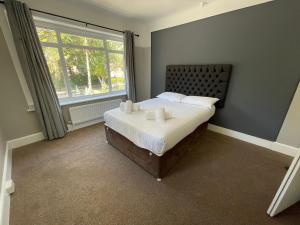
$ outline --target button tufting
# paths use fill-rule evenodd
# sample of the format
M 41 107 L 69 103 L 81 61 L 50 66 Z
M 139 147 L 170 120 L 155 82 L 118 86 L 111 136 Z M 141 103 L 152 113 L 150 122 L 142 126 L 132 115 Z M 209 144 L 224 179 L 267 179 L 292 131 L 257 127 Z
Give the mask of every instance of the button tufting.
M 166 85 L 167 91 L 173 91 L 189 95 L 213 96 L 213 97 L 217 96 L 221 99 L 218 103 L 224 104 L 222 102 L 225 96 L 227 83 L 230 75 L 231 67 L 226 65 L 191 65 L 193 66 L 185 65 L 175 65 L 173 66 L 168 66 L 166 72 L 167 70 Z

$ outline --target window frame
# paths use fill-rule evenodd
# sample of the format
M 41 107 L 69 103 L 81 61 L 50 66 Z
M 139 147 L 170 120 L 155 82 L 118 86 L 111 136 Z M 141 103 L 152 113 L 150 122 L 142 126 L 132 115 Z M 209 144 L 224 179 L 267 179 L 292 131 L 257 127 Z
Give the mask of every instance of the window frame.
M 58 52 L 62 69 L 64 81 L 68 97 L 60 98 L 59 99 L 60 104 L 63 105 L 73 104 L 79 102 L 89 101 L 97 99 L 102 99 L 109 98 L 113 96 L 123 96 L 127 95 L 127 78 L 125 66 L 125 61 L 124 40 L 123 35 L 119 35 L 105 32 L 75 25 L 58 22 L 50 21 L 46 19 L 35 17 L 34 20 L 36 28 L 41 28 L 53 30 L 56 34 L 57 42 L 40 42 L 42 47 L 49 47 L 56 48 Z M 65 59 L 63 52 L 63 48 L 85 49 L 92 50 L 100 51 L 104 52 L 105 58 L 105 62 L 109 79 L 108 80 L 109 92 L 100 94 L 87 95 L 81 96 L 72 96 L 72 91 L 67 69 Z M 125 90 L 115 91 L 112 90 L 110 63 L 109 53 L 123 54 L 124 71 L 125 85 Z M 61 37 L 61 33 L 65 33 L 75 35 L 99 39 L 103 41 L 103 47 L 87 46 L 75 44 L 66 44 L 62 42 Z M 123 42 L 123 50 L 111 50 L 107 48 L 107 40 Z

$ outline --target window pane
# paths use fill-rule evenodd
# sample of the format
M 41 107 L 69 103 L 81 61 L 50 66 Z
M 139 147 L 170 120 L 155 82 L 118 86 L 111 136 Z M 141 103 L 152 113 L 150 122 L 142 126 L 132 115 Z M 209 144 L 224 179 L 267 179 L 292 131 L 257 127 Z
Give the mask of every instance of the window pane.
M 104 46 L 103 40 L 99 39 L 91 38 L 87 38 L 87 45 L 90 46 L 95 47 L 99 47 L 103 48 Z
M 49 68 L 51 77 L 59 99 L 60 98 L 68 97 L 68 93 L 65 84 L 63 73 L 60 61 L 59 53 L 57 48 L 49 47 L 43 47 L 43 51 Z
M 107 48 L 110 50 L 117 50 L 122 51 L 123 49 L 123 42 L 108 40 L 107 41 Z
M 124 69 L 124 56 L 123 54 L 115 53 L 109 53 L 110 66 L 111 76 L 112 91 L 116 91 L 125 90 L 126 86 L 125 76 Z
M 91 80 L 92 84 L 93 94 L 100 94 L 107 93 L 109 92 L 108 75 L 106 63 L 106 59 L 104 51 L 100 51 L 90 50 L 88 51 L 89 59 L 89 64 L 91 76 Z
M 62 42 L 65 44 L 80 45 L 84 46 L 99 47 L 104 47 L 103 40 L 94 38 L 85 37 L 71 34 L 65 33 L 61 33 Z
M 64 48 L 63 52 L 65 57 L 67 67 L 68 75 L 70 79 L 72 96 L 81 96 L 88 95 L 101 94 L 109 92 L 108 80 L 106 64 L 105 59 L 105 54 L 101 51 L 89 50 L 73 48 Z
M 37 27 L 37 31 L 40 41 L 43 42 L 57 43 L 57 39 L 56 32 L 53 30 L 42 28 Z
M 69 79 L 70 79 L 72 96 L 79 96 L 87 94 L 87 89 L 86 91 L 87 85 L 87 74 L 85 56 L 85 50 L 72 48 L 64 48 L 63 51 L 66 63 Z

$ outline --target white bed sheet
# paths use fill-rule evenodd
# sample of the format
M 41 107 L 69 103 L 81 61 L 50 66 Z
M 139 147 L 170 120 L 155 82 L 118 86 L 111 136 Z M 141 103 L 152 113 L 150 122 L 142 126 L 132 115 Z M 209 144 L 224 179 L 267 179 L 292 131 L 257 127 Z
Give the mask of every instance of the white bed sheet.
M 120 107 L 109 111 L 104 114 L 104 119 L 107 126 L 121 134 L 138 146 L 147 149 L 158 156 L 162 156 L 167 151 L 173 147 L 184 138 L 195 130 L 198 126 L 207 121 L 215 114 L 215 107 L 210 108 L 188 104 L 172 102 L 167 100 L 157 98 L 153 98 L 139 103 L 141 107 L 141 111 L 128 114 L 120 111 Z M 173 118 L 165 121 L 164 123 L 159 123 L 154 120 L 146 120 L 145 110 L 150 109 L 155 109 L 161 107 L 165 107 L 166 110 L 172 113 Z

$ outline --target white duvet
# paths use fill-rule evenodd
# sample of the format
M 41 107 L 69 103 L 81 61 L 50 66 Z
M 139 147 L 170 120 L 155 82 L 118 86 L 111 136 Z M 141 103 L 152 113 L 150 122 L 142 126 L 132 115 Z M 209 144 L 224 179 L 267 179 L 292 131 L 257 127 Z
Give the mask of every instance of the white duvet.
M 173 102 L 163 99 L 156 98 L 148 100 L 139 103 L 141 107 L 141 111 L 128 114 L 120 111 L 120 108 L 118 108 L 105 112 L 104 119 L 107 126 L 121 134 L 138 146 L 147 149 L 158 156 L 162 156 L 167 151 L 173 147 L 184 138 L 195 130 L 198 126 L 207 121 L 215 114 L 215 107 L 211 108 L 187 104 Z M 172 118 L 163 123 L 159 123 L 154 120 L 146 120 L 145 111 L 147 109 L 155 109 L 160 107 L 165 107 L 166 110 L 172 113 Z

